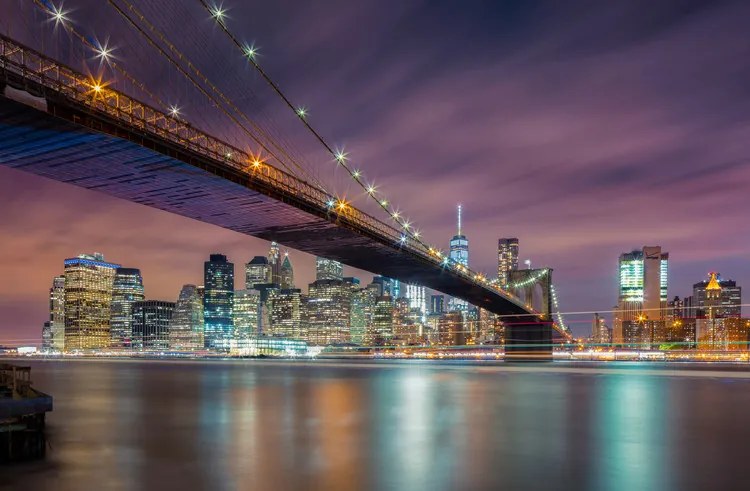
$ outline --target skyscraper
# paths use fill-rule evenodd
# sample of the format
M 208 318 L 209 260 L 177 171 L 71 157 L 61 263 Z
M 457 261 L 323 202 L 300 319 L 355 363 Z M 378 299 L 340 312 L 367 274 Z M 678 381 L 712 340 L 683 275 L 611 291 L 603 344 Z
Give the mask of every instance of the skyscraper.
M 341 280 L 343 276 L 343 266 L 340 262 L 320 257 L 316 257 L 316 280 Z
M 115 274 L 120 265 L 105 262 L 102 254 L 96 253 L 90 255 L 83 254 L 64 260 L 64 274 L 65 282 L 64 289 L 65 351 L 71 351 L 109 348 L 110 343 L 110 318 L 113 287 Z
M 288 252 L 286 252 L 283 259 L 280 270 L 280 289 L 294 289 L 294 274 L 292 265 L 289 256 Z
M 209 349 L 227 350 L 233 334 L 233 322 L 232 315 L 234 288 L 234 267 L 233 263 L 228 262 L 226 256 L 219 254 L 212 254 L 209 261 L 204 263 L 204 346 Z
M 717 273 L 711 273 L 720 287 L 720 297 L 714 313 L 715 317 L 741 317 L 741 287 L 737 285 L 734 280 L 725 280 Z M 707 315 L 706 310 L 707 298 L 707 288 L 710 282 L 710 279 L 693 284 L 693 310 L 690 316 L 695 317 L 703 315 Z
M 727 339 L 723 316 L 719 315 L 719 311 L 723 311 L 722 304 L 722 288 L 718 280 L 717 273 L 712 272 L 708 281 L 705 285 L 701 285 L 702 305 L 696 320 L 696 336 L 699 349 L 718 350 L 726 350 L 726 343 Z
M 424 324 L 426 321 L 427 308 L 426 297 L 426 289 L 422 286 L 414 284 L 406 284 L 405 298 L 407 299 L 409 309 L 414 313 L 415 321 Z
M 338 343 L 345 343 L 350 341 L 350 318 L 351 300 L 353 288 L 351 284 L 340 279 L 321 279 L 309 284 L 307 305 L 308 339 L 312 344 L 324 345 Z
M 500 286 L 504 287 L 508 284 L 510 271 L 518 269 L 518 264 L 519 242 L 518 238 L 500 238 L 498 242 L 498 278 Z
M 65 280 L 65 276 L 56 276 L 53 280 L 52 288 L 50 290 L 50 318 L 51 350 L 59 352 L 64 351 L 65 331 L 65 315 L 64 308 Z
M 48 352 L 52 350 L 52 321 L 46 321 L 43 323 L 42 334 L 42 344 L 41 348 L 43 352 Z
M 268 255 L 268 261 L 270 269 L 270 283 L 272 283 L 278 287 L 281 283 L 281 268 L 282 262 L 280 255 L 280 250 L 278 244 L 275 242 L 271 242 L 270 249 Z
M 468 268 L 469 256 L 469 245 L 468 240 L 462 232 L 462 206 L 459 204 L 457 208 L 457 234 L 450 240 L 449 247 L 449 257 L 453 263 L 458 263 Z M 468 304 L 466 301 L 451 297 L 449 300 L 449 310 L 454 311 L 464 311 L 468 310 Z
M 281 336 L 298 339 L 304 339 L 308 336 L 305 328 L 303 330 L 301 312 L 302 294 L 300 289 L 281 289 L 274 293 L 271 300 L 271 312 L 270 316 L 271 334 Z
M 169 329 L 169 349 L 176 351 L 187 351 L 204 349 L 204 326 L 202 289 L 191 284 L 187 284 L 182 287 L 170 320 Z
M 254 288 L 256 284 L 271 283 L 271 269 L 268 260 L 265 256 L 255 256 L 252 260 L 245 265 L 245 288 L 248 290 Z
M 246 339 L 258 335 L 260 308 L 260 291 L 253 289 L 235 290 L 233 301 L 233 316 L 234 338 L 239 340 Z
M 373 314 L 372 326 L 370 331 L 366 333 L 365 343 L 371 345 L 379 345 L 388 344 L 393 337 L 394 309 L 394 301 L 392 297 L 386 294 L 376 298 Z
M 113 285 L 113 291 L 111 307 L 111 347 L 116 348 L 131 348 L 132 324 L 132 306 L 134 302 L 140 301 L 144 300 L 144 288 L 140 270 L 132 268 L 123 268 L 121 267 L 116 269 Z
M 156 300 L 145 300 L 132 303 L 132 349 L 140 351 L 163 351 L 169 349 L 169 328 L 172 315 L 175 307 L 175 303 L 171 302 Z
M 630 344 L 643 342 L 643 339 L 633 339 L 634 336 L 641 336 L 638 331 L 648 327 L 649 330 L 665 331 L 659 323 L 663 324 L 666 318 L 667 289 L 668 279 L 668 253 L 663 253 L 660 246 L 646 246 L 639 250 L 621 254 L 619 260 L 619 290 L 618 303 L 614 317 L 613 343 Z M 656 343 L 664 340 L 652 339 L 651 333 L 645 336 Z
M 430 314 L 442 314 L 445 310 L 445 296 L 441 294 L 435 294 L 430 296 Z

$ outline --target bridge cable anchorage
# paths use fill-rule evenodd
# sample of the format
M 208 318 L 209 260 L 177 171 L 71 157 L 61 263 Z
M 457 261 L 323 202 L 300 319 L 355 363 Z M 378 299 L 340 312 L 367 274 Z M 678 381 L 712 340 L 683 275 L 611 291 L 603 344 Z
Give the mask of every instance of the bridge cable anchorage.
M 353 168 L 347 164 L 348 154 L 341 149 L 334 149 L 312 125 L 309 121 L 307 109 L 303 106 L 293 104 L 279 86 L 267 73 L 261 66 L 257 60 L 256 53 L 252 46 L 248 46 L 240 42 L 238 38 L 231 32 L 226 23 L 225 10 L 220 7 L 210 6 L 206 0 L 198 0 L 209 14 L 218 24 L 231 41 L 249 61 L 267 83 L 301 122 L 304 126 L 333 157 L 335 161 L 343 167 L 354 181 L 376 202 L 378 206 L 386 212 L 398 225 L 406 230 L 406 234 L 424 248 L 429 249 L 434 249 L 421 240 L 419 230 L 409 230 L 410 226 L 409 222 L 404 219 L 399 219 L 398 214 L 388 207 L 388 201 L 377 197 L 374 187 L 365 183 L 359 170 Z
M 431 259 L 444 266 L 453 263 L 454 271 L 463 274 L 486 288 L 491 288 L 498 292 L 510 297 L 516 297 L 498 286 L 492 286 L 484 276 L 469 269 L 450 259 L 446 262 L 440 255 L 435 253 L 437 249 L 425 243 L 421 238 L 418 230 L 409 230 L 411 225 L 405 218 L 400 219 L 397 210 L 388 208 L 388 200 L 377 197 L 373 186 L 365 184 L 360 171 L 353 169 L 347 164 L 348 156 L 342 149 L 334 149 L 311 124 L 309 120 L 307 109 L 303 106 L 293 104 L 280 87 L 267 73 L 261 66 L 257 60 L 256 53 L 253 46 L 247 47 L 232 33 L 226 22 L 226 11 L 221 7 L 210 6 L 206 0 L 198 0 L 203 7 L 216 22 L 231 41 L 249 61 L 267 83 L 301 122 L 304 126 L 349 174 L 376 202 L 380 208 L 384 210 L 395 223 L 405 230 L 404 234 L 419 245 L 422 252 L 426 252 Z M 407 245 L 405 240 L 400 240 L 401 245 Z
M 171 56 L 140 26 L 113 0 L 107 0 L 108 4 L 135 29 L 139 32 L 144 39 L 176 68 L 189 82 L 243 131 L 247 135 L 293 175 L 298 175 L 288 164 L 268 147 L 271 146 L 275 148 L 295 166 L 302 173 L 298 177 L 311 180 L 320 191 L 328 194 L 321 182 L 309 173 L 301 166 L 262 129 L 258 124 L 251 120 L 214 84 L 158 29 L 132 4 L 126 0 L 121 0 L 133 14 L 174 53 L 177 58 L 184 60 L 190 70 L 194 73 L 195 77 L 191 75 Z M 234 115 L 223 106 L 222 102 L 232 110 L 240 118 L 247 122 L 258 134 L 254 133 Z M 217 95 L 221 102 L 214 97 L 194 78 L 198 77 L 204 83 Z M 264 140 L 269 141 L 270 145 L 266 144 Z
M 66 17 L 67 12 L 62 11 L 62 7 L 55 7 L 52 3 L 47 0 L 33 0 L 37 8 L 51 16 L 57 23 L 59 18 L 60 22 L 66 30 L 80 41 L 85 46 L 94 51 L 99 51 L 99 48 L 95 45 L 83 34 L 76 30 L 69 18 Z M 165 110 L 170 110 L 170 106 L 153 93 L 141 82 L 124 69 L 121 65 L 113 60 L 108 60 L 108 64 L 126 78 L 130 82 Z

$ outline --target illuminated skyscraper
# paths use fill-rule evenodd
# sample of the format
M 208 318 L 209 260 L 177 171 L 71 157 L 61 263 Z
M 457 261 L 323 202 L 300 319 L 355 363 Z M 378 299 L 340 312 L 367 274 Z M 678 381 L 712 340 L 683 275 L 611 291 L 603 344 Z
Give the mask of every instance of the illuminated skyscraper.
M 245 290 L 238 290 L 234 292 L 233 303 L 233 316 L 234 338 L 238 340 L 248 339 L 259 334 L 259 317 L 261 313 L 260 304 L 260 291 L 253 289 Z
M 723 280 L 717 272 L 714 276 L 716 281 L 720 287 L 720 296 L 718 305 L 715 306 L 714 317 L 733 317 L 737 318 L 741 317 L 741 287 L 737 285 L 734 280 Z M 693 308 L 692 317 L 707 315 L 706 309 L 707 301 L 707 288 L 710 282 L 710 279 L 693 284 Z
M 645 246 L 643 249 L 621 254 L 619 261 L 619 296 L 614 318 L 613 342 L 630 344 L 641 343 L 644 339 L 633 339 L 634 336 L 642 336 L 637 332 L 645 326 L 652 326 L 659 330 L 658 322 L 663 323 L 666 319 L 667 288 L 668 282 L 668 253 L 662 253 L 660 246 Z M 650 335 L 646 336 L 651 339 Z
M 111 308 L 111 347 L 125 349 L 131 347 L 132 325 L 132 307 L 135 302 L 144 300 L 144 288 L 140 270 L 132 268 L 118 268 L 116 271 L 113 286 L 113 292 Z
M 233 335 L 233 323 L 234 265 L 227 261 L 226 256 L 219 254 L 212 254 L 209 261 L 204 263 L 204 346 L 209 349 L 216 349 L 227 350 Z
M 441 294 L 435 294 L 430 296 L 430 314 L 442 314 L 445 310 L 445 296 Z
M 308 339 L 310 343 L 321 345 L 350 342 L 350 317 L 351 301 L 353 289 L 351 284 L 341 279 L 321 279 L 314 282 L 309 285 L 307 305 Z
M 426 321 L 427 308 L 426 297 L 426 291 L 425 287 L 414 284 L 406 284 L 405 295 L 404 297 L 408 303 L 409 310 L 414 313 L 415 321 L 424 324 Z
M 132 303 L 132 349 L 139 351 L 164 351 L 169 349 L 169 327 L 171 318 L 175 307 L 175 303 L 171 302 L 156 300 L 147 300 Z
M 204 348 L 204 329 L 202 289 L 191 284 L 183 285 L 176 303 L 169 326 L 169 350 L 184 351 L 199 350 Z
M 462 232 L 462 206 L 459 204 L 457 208 L 457 234 L 450 240 L 449 247 L 449 257 L 452 263 L 458 263 L 468 268 L 469 256 L 469 245 L 468 240 Z M 449 310 L 454 311 L 464 311 L 468 310 L 468 302 L 453 297 L 449 299 Z
M 351 341 L 356 344 L 365 344 L 369 330 L 371 330 L 375 305 L 379 292 L 376 284 L 372 283 L 366 288 L 356 289 L 352 295 L 352 299 L 350 315 L 350 328 Z
M 268 259 L 264 256 L 255 256 L 250 262 L 245 265 L 245 288 L 249 290 L 255 287 L 256 284 L 269 283 L 271 282 L 271 268 Z
M 366 333 L 365 344 L 372 345 L 381 345 L 390 343 L 394 334 L 393 330 L 394 318 L 394 299 L 389 295 L 384 295 L 376 298 L 375 305 L 373 312 L 372 328 Z
M 498 242 L 498 278 L 500 285 L 504 287 L 508 284 L 509 276 L 509 272 L 518 269 L 518 264 L 519 242 L 518 238 L 500 238 Z
M 65 333 L 65 313 L 64 308 L 65 280 L 65 276 L 58 276 L 53 279 L 53 284 L 50 290 L 50 318 L 51 350 L 61 352 L 64 350 Z
M 270 283 L 272 283 L 278 287 L 281 283 L 281 271 L 282 261 L 278 244 L 272 241 L 268 255 L 268 261 L 270 269 Z
M 92 256 L 84 254 L 64 260 L 64 283 L 65 351 L 100 349 L 108 348 L 110 344 L 110 318 L 113 287 L 115 274 L 120 265 L 106 262 L 101 254 L 95 252 Z
M 282 336 L 297 339 L 307 339 L 307 329 L 303 329 L 301 312 L 302 296 L 301 290 L 297 289 L 281 289 L 274 293 L 270 301 L 271 306 L 270 323 L 271 326 L 270 333 L 276 336 Z
M 46 321 L 43 323 L 42 334 L 42 344 L 41 348 L 43 352 L 48 352 L 52 350 L 52 328 L 51 321 Z
M 289 258 L 288 252 L 286 252 L 283 259 L 280 270 L 280 285 L 281 289 L 294 289 L 294 275 L 293 268 L 291 262 Z
M 316 280 L 341 280 L 343 276 L 343 265 L 338 261 L 317 257 L 316 260 Z

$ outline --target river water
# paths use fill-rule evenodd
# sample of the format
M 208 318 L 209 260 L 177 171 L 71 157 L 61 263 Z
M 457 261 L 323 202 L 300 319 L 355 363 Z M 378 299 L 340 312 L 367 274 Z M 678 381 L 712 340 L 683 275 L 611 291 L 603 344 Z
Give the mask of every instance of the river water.
M 728 367 L 643 364 L 559 364 L 527 365 L 424 362 L 360 362 L 76 360 L 23 362 L 31 365 L 35 387 L 54 396 L 56 409 L 48 417 L 49 452 L 44 461 L 0 468 L 0 488 L 27 490 L 323 490 L 378 489 L 411 490 L 550 489 L 631 490 L 750 489 L 750 372 Z

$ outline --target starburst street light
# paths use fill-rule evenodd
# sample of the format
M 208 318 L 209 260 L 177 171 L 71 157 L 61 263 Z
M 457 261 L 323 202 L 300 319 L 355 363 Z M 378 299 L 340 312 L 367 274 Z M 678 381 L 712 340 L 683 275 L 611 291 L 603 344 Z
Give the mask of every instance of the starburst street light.
M 301 107 L 297 108 L 296 112 L 299 117 L 303 119 L 307 116 L 308 113 L 306 108 L 303 106 L 299 106 Z
M 348 153 L 343 151 L 344 150 L 336 150 L 335 154 L 335 158 L 338 162 L 342 164 L 346 162 L 348 159 Z
M 376 187 L 372 185 L 369 185 L 367 188 L 367 193 L 371 195 L 373 195 L 376 191 Z
M 169 108 L 169 112 L 172 117 L 176 117 L 180 115 L 180 108 L 175 105 L 170 105 Z
M 255 46 L 254 44 L 244 44 L 246 45 L 242 48 L 245 54 L 249 59 L 254 60 L 258 52 L 258 50 Z M 303 109 L 305 108 L 300 108 Z M 299 115 L 299 110 L 298 113 Z
M 94 48 L 96 52 L 95 58 L 99 58 L 100 62 L 110 62 L 112 57 L 112 53 L 114 48 L 109 48 L 108 41 L 102 44 L 97 42 L 97 46 Z
M 361 176 L 361 172 L 358 170 L 354 170 L 352 174 L 355 179 L 357 179 Z

